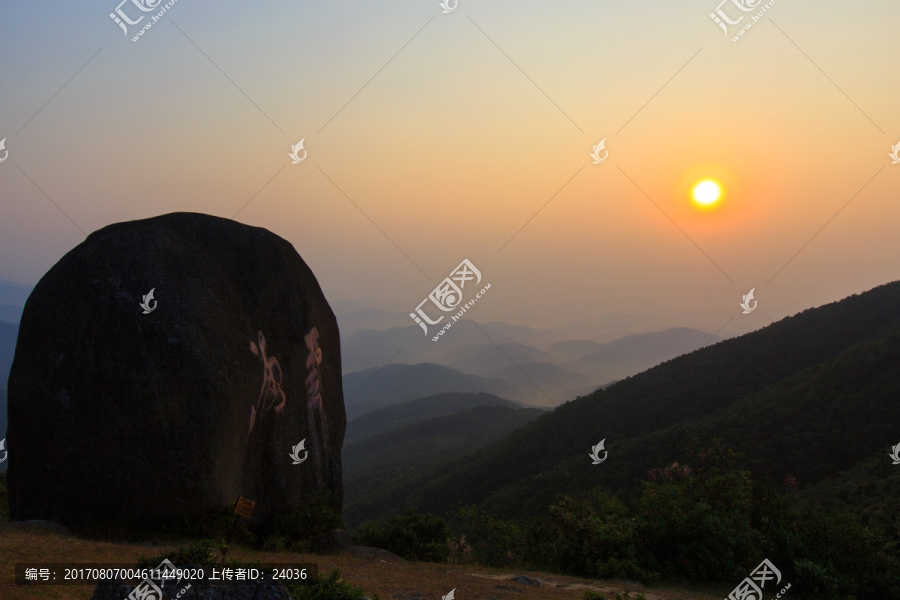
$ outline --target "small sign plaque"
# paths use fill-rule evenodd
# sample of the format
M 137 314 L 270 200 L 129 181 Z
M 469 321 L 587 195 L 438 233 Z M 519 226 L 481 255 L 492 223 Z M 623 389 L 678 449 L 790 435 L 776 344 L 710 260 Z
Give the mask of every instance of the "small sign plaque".
M 245 518 L 250 519 L 253 513 L 255 506 L 255 502 L 244 497 L 240 497 L 235 507 L 234 514 Z

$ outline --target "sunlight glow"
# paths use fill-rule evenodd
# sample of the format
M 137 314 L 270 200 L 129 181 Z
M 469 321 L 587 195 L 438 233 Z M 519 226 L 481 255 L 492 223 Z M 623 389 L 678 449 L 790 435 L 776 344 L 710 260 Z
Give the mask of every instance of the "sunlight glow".
M 693 187 L 692 196 L 696 203 L 704 207 L 712 207 L 721 197 L 722 191 L 720 186 L 716 181 L 707 179 L 699 182 Z

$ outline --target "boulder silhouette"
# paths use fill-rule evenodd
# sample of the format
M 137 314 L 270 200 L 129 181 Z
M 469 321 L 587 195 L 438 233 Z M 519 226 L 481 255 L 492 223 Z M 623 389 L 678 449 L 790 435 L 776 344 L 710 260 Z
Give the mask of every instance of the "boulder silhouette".
M 25 305 L 9 380 L 8 481 L 11 519 L 47 519 L 77 530 L 124 531 L 224 512 L 242 495 L 257 503 L 251 524 L 267 528 L 281 514 L 304 507 L 304 500 L 322 498 L 339 512 L 342 506 L 341 453 L 346 422 L 342 388 L 338 323 L 314 275 L 290 243 L 269 231 L 198 213 L 174 213 L 153 218 L 111 225 L 97 231 L 58 261 L 37 284 Z

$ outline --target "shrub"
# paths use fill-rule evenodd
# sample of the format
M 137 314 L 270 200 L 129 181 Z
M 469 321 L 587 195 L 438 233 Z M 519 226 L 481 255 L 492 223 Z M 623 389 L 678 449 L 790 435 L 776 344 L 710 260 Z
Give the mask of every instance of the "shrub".
M 597 565 L 597 576 L 604 579 L 622 579 L 635 580 L 643 582 L 652 582 L 658 578 L 657 574 L 646 570 L 630 559 L 620 559 L 611 557 L 605 561 L 599 561 Z
M 633 540 L 634 536 L 633 523 L 624 504 L 617 498 L 601 487 L 597 487 L 582 497 L 565 497 L 550 508 L 553 530 L 546 532 L 557 548 L 555 566 L 578 575 L 598 576 L 598 565 L 606 564 L 611 560 L 629 561 L 632 557 Z
M 265 538 L 260 549 L 266 552 L 283 552 L 287 550 L 289 546 L 284 537 L 278 536 L 269 536 Z
M 481 509 L 473 507 L 457 508 L 456 515 L 462 524 L 465 537 L 472 549 L 471 557 L 480 564 L 496 567 L 503 567 L 515 562 L 520 562 L 525 536 L 517 523 L 508 520 L 504 520 Z
M 808 560 L 800 560 L 794 563 L 794 570 L 796 583 L 792 580 L 792 588 L 795 592 L 824 600 L 834 600 L 839 599 L 837 582 L 824 568 Z
M 326 578 L 319 577 L 314 583 L 303 583 L 295 581 L 285 581 L 286 586 L 295 600 L 359 600 L 365 596 L 362 589 L 347 582 L 342 579 L 338 569 L 334 569 Z M 378 595 L 372 595 L 371 600 L 378 600 Z
M 693 470 L 678 469 L 681 475 L 653 483 L 647 482 L 634 508 L 635 520 L 635 537 L 638 555 L 648 557 L 652 568 L 671 576 L 686 576 L 696 580 L 733 579 L 746 571 L 746 564 L 754 554 L 753 549 L 759 545 L 760 535 L 752 526 L 753 486 L 749 472 L 739 470 L 734 465 L 740 457 L 717 442 L 712 448 L 702 453 L 704 460 Z
M 326 491 L 321 491 L 311 495 L 301 508 L 276 516 L 273 520 L 273 524 L 263 536 L 261 546 L 281 545 L 296 550 L 308 550 L 310 541 L 343 525 L 339 510 L 335 509 L 331 494 Z
M 362 545 L 374 546 L 395 553 L 409 560 L 435 562 L 445 562 L 450 552 L 447 542 L 451 535 L 450 528 L 444 520 L 434 515 L 419 513 L 411 508 L 405 514 L 393 518 L 385 525 L 370 523 L 364 525 L 356 532 L 355 539 Z

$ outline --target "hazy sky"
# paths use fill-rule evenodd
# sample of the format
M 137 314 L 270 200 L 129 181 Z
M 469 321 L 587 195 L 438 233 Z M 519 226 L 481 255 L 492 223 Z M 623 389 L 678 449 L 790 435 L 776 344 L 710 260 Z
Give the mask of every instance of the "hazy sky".
M 127 36 L 109 17 L 118 1 L 0 2 L 0 134 L 10 155 L 0 166 L 0 278 L 33 284 L 66 252 L 103 225 L 176 211 L 204 212 L 267 228 L 290 241 L 314 271 L 328 297 L 410 311 L 466 257 L 493 287 L 468 316 L 537 326 L 594 323 L 617 314 L 642 315 L 658 326 L 693 325 L 731 336 L 806 309 L 900 278 L 900 168 L 887 156 L 900 140 L 900 55 L 897 51 L 900 3 L 890 0 L 859 3 L 780 0 L 736 43 L 729 38 L 763 6 L 745 14 L 729 1 L 720 8 L 733 19 L 746 15 L 727 38 L 710 17 L 717 0 L 665 2 L 459 0 L 457 8 L 444 15 L 437 0 L 358 2 L 254 2 L 179 0 L 135 44 L 130 37 L 151 18 L 129 0 L 120 9 L 133 19 L 147 15 Z M 699 210 L 688 197 L 692 184 L 709 176 L 723 183 L 724 197 L 714 210 Z M 753 287 L 760 310 L 744 316 L 737 303 Z M 287 153 L 303 137 L 307 159 L 293 166 Z M 588 153 L 605 137 L 608 159 L 595 165 Z

